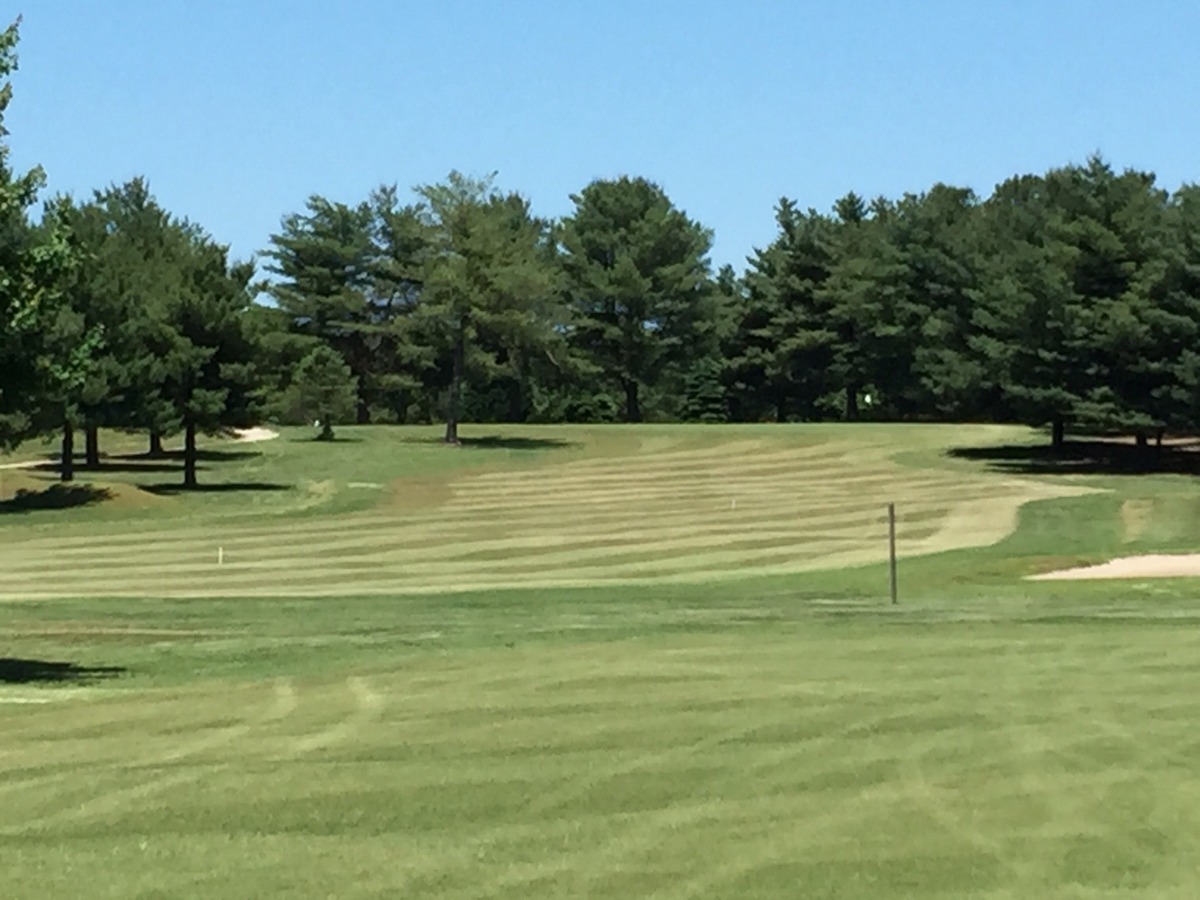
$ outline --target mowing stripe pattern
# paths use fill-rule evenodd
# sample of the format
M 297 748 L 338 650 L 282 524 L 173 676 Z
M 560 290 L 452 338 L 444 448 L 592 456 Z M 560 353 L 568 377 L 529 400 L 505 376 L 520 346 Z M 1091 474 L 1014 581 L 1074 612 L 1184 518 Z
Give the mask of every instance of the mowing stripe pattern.
M 399 480 L 374 510 L 348 514 L 205 518 L 181 524 L 117 523 L 105 533 L 83 535 L 10 531 L 0 548 L 1 594 L 4 598 L 72 596 L 318 596 L 403 593 L 717 579 L 749 574 L 790 573 L 881 561 L 886 555 L 885 503 L 900 506 L 900 553 L 913 555 L 992 543 L 1011 531 L 1022 503 L 1077 492 L 1070 487 L 961 471 L 909 469 L 891 460 L 889 445 L 832 441 L 812 443 L 778 438 L 736 439 L 714 444 L 683 436 L 615 456 L 591 456 L 521 469 L 446 475 L 432 503 L 427 481 L 410 504 L 409 486 Z

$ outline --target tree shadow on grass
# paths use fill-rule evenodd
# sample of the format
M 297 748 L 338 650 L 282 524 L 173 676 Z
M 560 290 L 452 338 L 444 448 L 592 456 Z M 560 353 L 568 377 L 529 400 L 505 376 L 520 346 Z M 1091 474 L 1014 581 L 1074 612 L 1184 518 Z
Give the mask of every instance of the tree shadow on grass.
M 1139 447 L 1134 444 L 1103 440 L 1067 441 L 1061 449 L 1046 445 L 1009 445 L 973 448 L 958 448 L 947 451 L 950 457 L 985 462 L 991 469 L 1007 473 L 1047 475 L 1115 475 L 1164 474 L 1200 475 L 1200 452 L 1195 444 L 1173 444 L 1160 447 L 1153 446 Z
M 0 683 L 13 684 L 46 683 L 86 683 L 119 676 L 126 672 L 126 668 L 113 666 L 85 666 L 70 662 L 18 658 L 0 657 Z
M 43 490 L 36 491 L 25 489 L 18 490 L 12 498 L 0 502 L 0 514 L 25 513 L 37 510 L 51 510 L 72 508 L 92 505 L 110 499 L 112 495 L 110 490 L 85 484 L 53 484 Z
M 478 437 L 460 437 L 459 444 L 462 448 L 501 449 L 528 451 L 566 448 L 578 445 L 578 443 L 558 438 L 542 438 L 510 437 L 499 435 L 487 435 Z M 450 446 L 442 438 L 436 437 L 404 438 L 403 443 Z
M 199 461 L 213 462 L 245 460 L 262 456 L 261 450 L 228 450 L 198 449 L 195 457 Z M 171 461 L 182 463 L 185 457 L 183 450 L 166 450 L 160 453 L 143 452 L 123 454 L 113 454 L 109 459 L 128 461 Z
M 163 483 L 138 485 L 141 489 L 154 494 L 164 496 L 173 496 L 187 494 L 199 494 L 210 493 L 215 494 L 245 492 L 277 492 L 290 490 L 293 486 L 285 484 L 269 482 L 225 482 L 208 484 L 202 483 L 193 487 L 189 487 L 176 483 Z
M 169 462 L 160 462 L 116 461 L 112 458 L 102 459 L 98 466 L 90 467 L 81 461 L 76 463 L 76 471 L 83 472 L 130 473 L 149 472 L 174 472 L 180 469 L 179 465 Z M 61 467 L 59 462 L 51 461 L 29 467 L 31 471 L 50 472 L 59 472 Z
M 561 448 L 572 446 L 572 442 L 557 438 L 541 438 L 507 437 L 499 435 L 485 435 L 487 436 L 461 438 L 460 443 L 467 448 L 487 448 L 517 450 L 539 450 Z

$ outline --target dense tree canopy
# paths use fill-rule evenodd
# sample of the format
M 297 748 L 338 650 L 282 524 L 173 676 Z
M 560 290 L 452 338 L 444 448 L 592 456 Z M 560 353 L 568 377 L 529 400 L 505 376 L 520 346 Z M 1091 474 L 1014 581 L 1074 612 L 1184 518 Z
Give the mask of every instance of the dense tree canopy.
M 710 271 L 707 257 L 712 234 L 673 206 L 661 188 L 645 179 L 624 177 L 613 181 L 595 181 L 573 198 L 576 210 L 561 223 L 562 266 L 568 280 L 567 291 L 576 314 L 571 344 L 623 393 L 625 421 L 642 421 L 641 391 L 654 384 L 673 366 L 682 366 L 691 358 L 703 356 L 713 340 Z
M 446 422 L 446 441 L 458 442 L 460 421 L 991 420 L 1046 426 L 1057 445 L 1071 429 L 1151 436 L 1200 429 L 1200 188 L 1187 184 L 1170 194 L 1147 171 L 1117 170 L 1099 156 L 1037 174 L 1015 174 L 985 196 L 945 183 L 893 199 L 848 193 L 823 212 L 784 196 L 775 207 L 775 237 L 751 255 L 744 271 L 710 268 L 711 231 L 675 205 L 659 185 L 635 175 L 593 181 L 571 197 L 575 208 L 558 223 L 539 218 L 522 195 L 453 171 L 442 183 L 416 186 L 409 199 L 387 184 L 356 200 L 311 195 L 301 211 L 286 214 L 263 254 L 266 279 L 255 283 L 253 263 L 236 263 L 200 226 L 165 211 L 141 178 L 98 191 L 84 201 L 57 196 L 31 217 L 44 176 L 11 171 L 3 119 L 12 91 L 5 80 L 0 103 L 0 446 L 38 434 L 60 437 L 62 478 L 74 477 L 76 432 L 85 434 L 84 468 L 100 464 L 100 427 L 147 432 L 154 453 L 166 437 L 183 436 L 186 484 L 196 483 L 196 437 L 270 417 L 286 422 L 319 421 L 327 438 L 336 422 Z M 16 69 L 17 25 L 0 32 L 0 81 Z

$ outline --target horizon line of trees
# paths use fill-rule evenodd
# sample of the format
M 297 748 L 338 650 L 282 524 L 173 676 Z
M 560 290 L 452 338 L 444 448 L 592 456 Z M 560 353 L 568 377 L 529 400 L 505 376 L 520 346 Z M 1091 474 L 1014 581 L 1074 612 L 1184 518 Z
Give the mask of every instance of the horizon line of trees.
M 73 478 L 75 434 L 83 433 L 85 467 L 98 465 L 100 427 L 146 431 L 149 454 L 161 454 L 163 437 L 183 435 L 185 485 L 196 485 L 196 437 L 264 420 L 319 423 L 322 439 L 340 422 L 446 422 L 446 441 L 457 443 L 459 421 L 567 422 L 652 421 L 989 420 L 1049 427 L 1056 446 L 1069 428 L 1151 435 L 1200 428 L 1200 186 L 1163 191 L 1149 172 L 1115 170 L 1101 158 L 1007 179 L 986 198 L 944 183 L 894 200 L 846 194 L 827 214 L 782 198 L 775 209 L 776 237 L 751 255 L 743 272 L 710 265 L 711 231 L 676 207 L 658 185 L 638 176 L 596 180 L 571 197 L 575 210 L 558 222 L 537 217 L 524 196 L 456 172 L 403 198 L 393 184 L 351 204 L 313 195 L 302 210 L 286 215 L 263 255 L 266 280 L 253 261 L 236 261 L 202 227 L 162 210 L 142 178 L 96 191 L 90 199 L 51 198 L 37 221 L 29 214 L 45 181 L 40 169 L 15 175 L 0 143 L 0 447 L 37 435 L 61 435 L 63 479 Z M 15 69 L 16 24 L 0 34 L 0 80 Z M 0 127 L 12 90 L 0 89 Z

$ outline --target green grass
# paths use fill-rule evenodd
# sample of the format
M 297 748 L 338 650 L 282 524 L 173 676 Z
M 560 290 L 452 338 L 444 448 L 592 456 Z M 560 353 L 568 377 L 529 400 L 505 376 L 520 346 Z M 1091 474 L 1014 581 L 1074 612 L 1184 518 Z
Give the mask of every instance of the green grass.
M 945 456 L 947 447 L 1034 440 L 1020 429 L 865 428 L 494 429 L 505 440 L 453 450 L 434 445 L 431 432 L 396 429 L 347 430 L 356 440 L 328 448 L 294 433 L 206 466 L 207 483 L 282 483 L 283 489 L 161 495 L 141 504 L 137 487 L 172 473 L 103 472 L 114 499 L 74 509 L 0 512 L 0 734 L 0 833 L 4 897 L 318 896 L 575 897 L 1191 897 L 1200 860 L 1200 737 L 1196 736 L 1200 609 L 1193 580 L 1080 583 L 1027 583 L 1027 573 L 1123 553 L 1195 549 L 1200 532 L 1200 490 L 1187 475 L 1027 475 Z M 894 498 L 902 511 L 901 606 L 887 605 L 880 504 Z M 188 558 L 220 541 L 232 560 Z
M 6 574 L 0 593 L 10 596 L 244 596 L 377 594 L 731 579 L 764 573 L 789 574 L 878 561 L 886 554 L 883 505 L 894 500 L 901 510 L 901 548 L 908 556 L 991 543 L 1012 530 L 1019 506 L 1032 500 L 1080 494 L 1078 486 L 1028 478 L 998 478 L 975 467 L 937 465 L 936 453 L 951 439 L 986 445 L 1025 435 L 1022 429 L 973 426 L 954 428 L 778 428 L 511 429 L 494 442 L 454 450 L 437 445 L 428 430 L 344 429 L 350 442 L 332 447 L 287 434 L 282 441 L 218 448 L 236 457 L 218 471 L 203 472 L 209 492 L 161 495 L 161 473 L 149 492 L 102 483 L 120 502 L 87 506 L 72 525 L 50 511 L 27 514 L 19 533 L 0 546 L 0 566 Z M 902 464 L 893 459 L 898 434 L 908 452 L 935 465 Z

